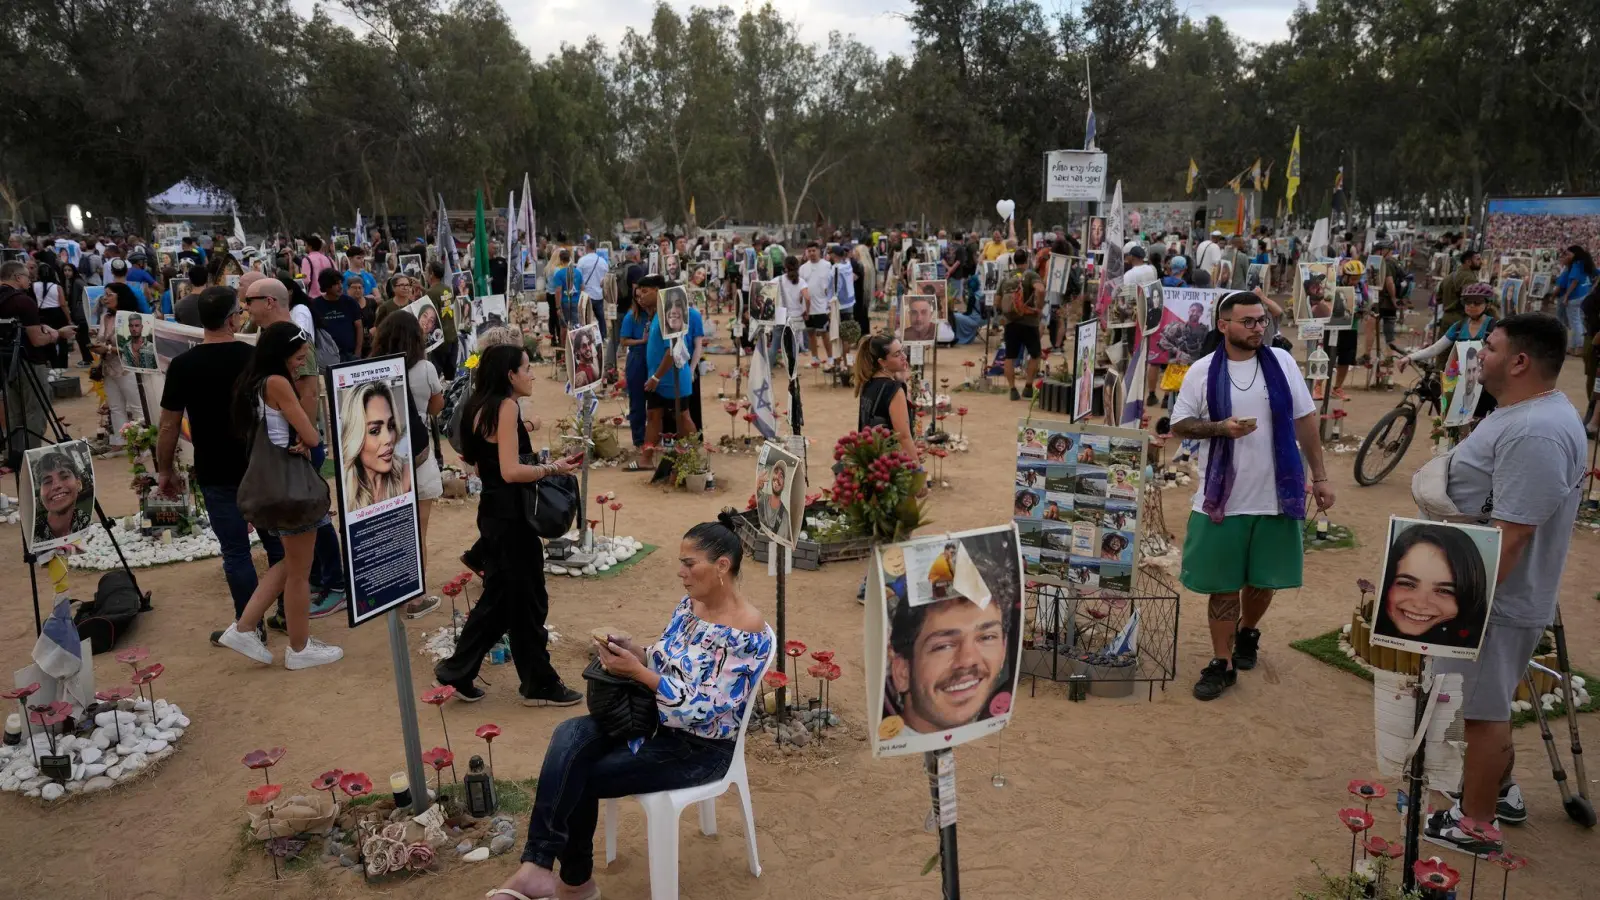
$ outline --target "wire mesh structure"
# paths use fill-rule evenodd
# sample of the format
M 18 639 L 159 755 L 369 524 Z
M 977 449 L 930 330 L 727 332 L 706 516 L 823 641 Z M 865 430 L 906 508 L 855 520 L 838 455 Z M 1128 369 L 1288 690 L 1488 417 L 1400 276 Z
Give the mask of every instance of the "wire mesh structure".
M 1140 567 L 1131 592 L 1103 591 L 1097 588 L 1067 587 L 1045 584 L 1030 584 L 1024 600 L 1025 630 L 1021 673 L 1030 677 L 1030 696 L 1034 693 L 1039 677 L 1074 684 L 1073 699 L 1081 699 L 1076 689 L 1079 685 L 1094 696 L 1121 697 L 1132 695 L 1137 684 L 1145 684 L 1150 700 L 1158 683 L 1164 692 L 1167 683 L 1176 677 L 1177 643 L 1180 601 L 1178 592 L 1159 573 Z M 1137 641 L 1132 652 L 1117 653 L 1116 644 L 1134 614 L 1138 614 Z

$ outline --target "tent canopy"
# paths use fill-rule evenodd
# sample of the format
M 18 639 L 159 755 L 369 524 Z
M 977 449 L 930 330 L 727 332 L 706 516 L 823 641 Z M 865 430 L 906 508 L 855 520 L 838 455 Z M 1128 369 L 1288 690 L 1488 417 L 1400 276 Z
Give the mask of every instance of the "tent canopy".
M 235 200 L 225 192 L 209 190 L 186 180 L 174 184 L 166 190 L 148 199 L 147 205 L 151 213 L 158 216 L 180 218 L 211 217 L 222 217 L 231 216 L 235 209 Z

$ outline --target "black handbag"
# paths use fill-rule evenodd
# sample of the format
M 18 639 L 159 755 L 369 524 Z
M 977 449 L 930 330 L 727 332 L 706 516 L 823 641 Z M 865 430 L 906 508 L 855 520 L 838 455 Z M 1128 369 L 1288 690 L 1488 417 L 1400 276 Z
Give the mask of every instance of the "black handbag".
M 571 475 L 548 475 L 536 481 L 521 484 L 525 520 L 539 537 L 547 539 L 559 538 L 566 534 L 573 525 L 578 505 L 578 486 L 576 478 Z
M 661 724 L 654 692 L 638 681 L 617 676 L 605 670 L 597 656 L 592 659 L 581 675 L 586 683 L 586 703 L 589 714 L 609 737 L 620 740 L 629 740 L 653 735 Z
M 242 518 L 258 528 L 275 531 L 300 529 L 317 522 L 329 512 L 330 494 L 327 483 L 310 460 L 276 445 L 270 440 L 262 423 L 258 422 L 252 442 L 247 468 L 237 490 L 237 502 Z

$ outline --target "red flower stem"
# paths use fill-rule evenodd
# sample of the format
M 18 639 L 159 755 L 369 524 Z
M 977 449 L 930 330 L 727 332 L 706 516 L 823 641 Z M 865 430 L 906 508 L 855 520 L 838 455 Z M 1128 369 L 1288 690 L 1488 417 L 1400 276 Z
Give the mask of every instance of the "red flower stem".
M 270 779 L 270 767 L 263 767 L 262 772 L 263 770 L 264 779 L 266 784 L 269 785 L 271 784 Z
M 1506 900 L 1508 890 L 1509 874 L 1509 870 L 1505 870 L 1503 878 L 1502 900 Z
M 492 741 L 486 741 L 488 748 L 489 764 L 491 780 L 493 780 L 494 770 L 492 755 Z
M 451 766 L 452 772 L 453 783 L 459 786 L 459 779 L 456 768 L 452 760 Z
M 446 749 L 451 751 L 453 757 L 453 750 L 451 747 L 448 735 L 447 725 L 445 723 L 445 716 L 443 710 L 443 703 L 439 703 L 438 708 L 441 718 L 441 725 L 443 730 L 446 743 Z
M 1476 872 L 1478 861 L 1478 857 L 1474 853 L 1473 860 L 1473 864 L 1471 878 L 1469 886 L 1469 896 L 1468 900 L 1472 900 L 1475 895 L 1476 877 Z
M 1357 838 L 1357 833 L 1352 831 L 1352 840 L 1349 871 L 1353 876 Z
M 267 849 L 273 863 L 275 881 L 280 878 L 277 862 L 277 857 L 272 851 L 271 845 L 272 835 L 272 823 L 271 808 L 269 804 L 266 810 L 269 836 L 267 840 Z

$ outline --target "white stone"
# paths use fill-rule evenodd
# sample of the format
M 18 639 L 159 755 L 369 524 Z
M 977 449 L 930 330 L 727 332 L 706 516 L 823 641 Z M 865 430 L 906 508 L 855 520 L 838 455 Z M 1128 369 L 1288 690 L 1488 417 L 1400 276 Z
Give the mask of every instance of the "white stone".
M 36 791 L 52 781 L 48 776 L 38 775 L 22 782 L 22 787 L 26 790 L 34 790 Z
M 112 727 L 115 722 L 120 722 L 124 729 L 130 728 L 135 723 L 135 716 L 132 712 L 120 711 L 113 712 L 108 710 L 96 714 L 95 721 L 97 725 Z
M 133 707 L 135 710 L 148 712 L 151 709 L 152 705 L 150 701 L 146 699 L 138 699 L 133 702 Z
M 102 733 L 97 731 L 92 738 L 92 742 L 95 747 L 103 751 L 109 748 L 113 741 L 113 736 Z
M 146 752 L 152 756 L 158 754 L 167 749 L 169 745 L 167 740 L 157 739 L 150 742 L 146 747 Z
M 107 767 L 104 776 L 114 779 L 120 779 L 124 773 L 123 767 L 119 764 L 114 764 Z
M 487 860 L 490 855 L 489 847 L 479 847 L 462 856 L 463 861 L 468 862 L 479 862 Z
M 14 777 L 20 781 L 27 781 L 33 778 L 37 775 L 38 771 L 36 767 L 32 765 L 25 764 L 17 769 L 12 773 Z
M 105 764 L 98 763 L 84 765 L 84 776 L 90 778 L 104 774 L 107 768 Z
M 597 567 L 597 571 L 602 572 L 608 571 L 612 568 L 612 564 L 602 564 Z
M 116 782 L 111 778 L 104 775 L 87 780 L 84 785 L 84 793 L 93 793 L 107 789 L 113 786 Z
M 118 754 L 109 751 L 101 758 L 100 763 L 108 767 L 116 764 L 119 760 Z
M 51 783 L 43 786 L 41 790 L 41 797 L 46 801 L 53 801 L 59 799 L 64 793 L 64 789 L 60 784 Z
M 57 737 L 56 746 L 57 753 L 64 755 L 68 754 L 77 743 L 77 738 L 72 735 L 62 735 Z
M 95 763 L 103 756 L 103 749 L 95 745 L 91 745 L 81 748 L 79 756 L 82 763 Z
M 73 794 L 82 790 L 84 782 L 75 780 L 73 781 L 68 781 L 65 785 L 65 789 L 68 794 Z
M 176 724 L 179 728 L 185 729 L 189 728 L 191 723 L 189 718 L 186 716 L 181 714 L 177 717 Z
M 156 739 L 170 744 L 176 737 L 175 733 L 171 730 L 163 730 L 156 735 Z
M 119 755 L 125 758 L 130 757 L 143 749 L 145 742 L 142 738 L 136 739 L 131 737 L 126 739 L 124 743 L 117 746 L 116 750 Z
M 31 788 L 24 791 L 24 796 L 31 798 L 38 798 L 41 794 L 40 790 L 36 788 Z
M 594 575 L 597 571 L 595 565 L 591 564 L 583 567 L 582 572 L 583 575 Z
M 568 574 L 565 567 L 557 565 L 552 565 L 548 567 L 551 574 L 562 575 Z
M 170 744 L 183 736 L 185 730 L 184 729 L 176 727 L 170 730 L 171 737 L 167 738 Z
M 85 776 L 85 764 L 78 763 L 71 766 L 69 779 L 73 780 L 82 780 Z
M 16 777 L 8 776 L 0 779 L 0 790 L 11 792 L 15 792 L 19 789 L 20 781 Z

